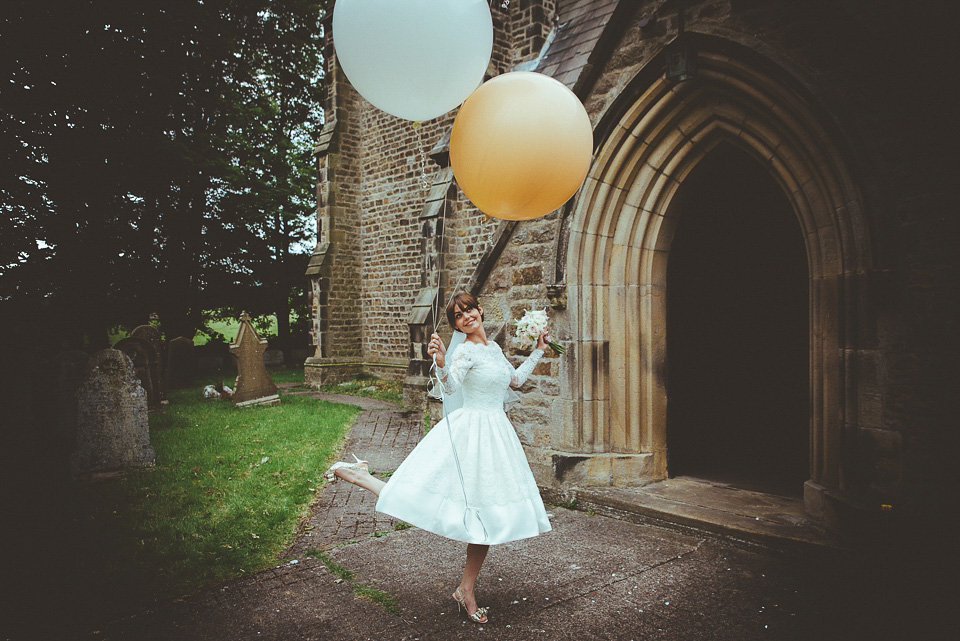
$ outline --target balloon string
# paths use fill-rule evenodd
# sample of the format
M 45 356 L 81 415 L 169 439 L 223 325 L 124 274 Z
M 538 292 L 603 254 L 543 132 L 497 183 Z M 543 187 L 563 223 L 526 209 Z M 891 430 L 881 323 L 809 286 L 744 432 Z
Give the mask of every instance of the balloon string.
M 447 426 L 447 430 L 463 495 L 465 507 L 462 520 L 465 532 L 469 536 L 468 516 L 473 513 L 482 530 L 484 542 L 488 539 L 488 533 L 483 523 L 478 509 L 470 507 L 458 454 L 456 449 L 448 414 L 444 404 L 444 416 Z M 434 317 L 436 321 L 434 332 L 438 330 L 441 320 L 439 316 L 440 290 L 442 271 L 442 262 L 446 224 L 447 202 L 447 195 L 443 194 L 441 214 L 439 219 L 440 231 L 440 240 L 437 249 L 437 290 L 434 300 Z M 437 386 L 440 390 L 441 402 L 445 401 L 445 392 L 440 378 L 436 360 L 436 354 L 434 354 L 432 371 L 436 373 Z M 462 273 L 451 295 L 459 290 L 463 277 Z M 421 143 L 421 154 L 423 159 L 423 147 Z
M 425 137 L 426 133 L 420 122 L 416 122 L 414 128 L 415 130 L 419 130 L 418 136 L 421 170 L 421 189 L 425 191 L 428 197 L 431 185 L 427 178 L 426 171 Z
M 439 315 L 439 310 L 440 292 L 444 247 L 443 248 L 446 224 L 446 209 L 447 201 L 446 194 L 443 194 L 441 215 L 438 221 L 440 228 L 440 239 L 437 248 L 437 261 L 436 265 L 437 271 L 437 290 L 434 301 L 434 318 L 436 322 L 434 330 L 436 332 L 440 324 Z
M 440 290 L 441 284 L 445 231 L 447 224 L 447 211 L 448 199 L 445 192 L 442 198 L 442 206 L 441 213 L 438 224 L 440 227 L 440 235 L 439 244 L 437 248 L 437 275 L 436 294 L 434 298 L 433 309 L 435 322 L 434 332 L 438 331 L 440 325 L 442 320 L 439 316 Z M 426 177 L 425 162 L 425 155 L 424 151 L 425 147 L 422 135 L 419 139 L 420 145 L 422 180 L 422 185 L 427 186 L 428 184 Z M 456 287 L 451 291 L 453 293 L 458 292 L 463 279 L 463 274 L 458 279 Z M 429 197 L 429 191 L 426 196 Z
M 483 523 L 478 509 L 470 507 L 466 490 L 465 483 L 459 459 L 452 434 L 452 430 L 448 415 L 444 405 L 444 419 L 447 425 L 447 430 L 463 495 L 465 507 L 462 520 L 465 532 L 470 535 L 469 527 L 467 519 L 471 512 L 475 515 L 477 522 L 479 522 L 483 533 L 483 541 L 488 540 L 488 533 Z M 436 355 L 433 356 L 433 368 L 437 372 L 437 380 L 442 403 L 445 399 L 445 392 L 439 374 L 439 369 L 436 362 Z
M 442 320 L 439 316 L 440 290 L 442 269 L 442 263 L 444 244 L 445 231 L 447 223 L 446 217 L 447 207 L 447 198 L 445 193 L 442 200 L 442 207 L 440 221 L 440 241 L 437 250 L 437 291 L 434 301 L 434 316 L 435 322 L 434 332 L 437 332 Z M 452 290 L 451 295 L 459 290 L 461 284 L 463 279 L 463 274 L 458 279 L 456 287 Z

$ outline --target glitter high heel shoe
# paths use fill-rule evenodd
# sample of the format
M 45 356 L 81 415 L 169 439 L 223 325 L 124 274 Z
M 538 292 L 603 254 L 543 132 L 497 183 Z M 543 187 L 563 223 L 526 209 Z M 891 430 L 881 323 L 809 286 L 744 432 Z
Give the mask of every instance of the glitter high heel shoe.
M 356 462 L 354 463 L 345 462 L 341 461 L 334 464 L 324 473 L 324 477 L 331 483 L 335 482 L 339 477 L 336 476 L 335 471 L 339 469 L 346 469 L 367 472 L 369 468 L 367 460 L 361 460 L 353 454 L 351 454 Z
M 458 602 L 458 612 L 459 612 L 461 605 L 466 612 L 467 610 L 468 617 L 473 623 L 483 624 L 488 622 L 488 619 L 486 615 L 488 611 L 487 607 L 478 608 L 472 615 L 467 609 L 466 601 L 459 587 L 458 587 L 453 594 L 453 598 Z

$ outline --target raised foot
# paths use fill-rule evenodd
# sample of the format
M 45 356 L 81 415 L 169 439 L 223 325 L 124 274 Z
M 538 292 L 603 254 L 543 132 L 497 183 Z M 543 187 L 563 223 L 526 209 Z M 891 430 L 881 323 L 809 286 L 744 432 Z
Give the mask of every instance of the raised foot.
M 352 482 L 354 481 L 345 475 L 347 472 L 356 473 L 368 473 L 369 466 L 367 461 L 361 460 L 354 455 L 352 455 L 356 462 L 350 463 L 341 461 L 334 464 L 324 473 L 324 477 L 330 482 L 334 482 L 339 478 Z

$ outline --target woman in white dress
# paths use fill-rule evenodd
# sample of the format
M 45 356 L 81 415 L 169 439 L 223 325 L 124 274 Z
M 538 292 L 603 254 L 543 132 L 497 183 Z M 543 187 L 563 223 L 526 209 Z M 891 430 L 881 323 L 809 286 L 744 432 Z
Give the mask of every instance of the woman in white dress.
M 546 330 L 539 338 L 535 349 L 522 365 L 514 369 L 496 343 L 487 340 L 483 324 L 483 309 L 473 295 L 461 292 L 454 296 L 446 308 L 448 321 L 463 342 L 448 354 L 438 334 L 433 333 L 427 351 L 434 359 L 445 396 L 462 392 L 462 407 L 449 413 L 422 440 L 385 483 L 369 474 L 365 461 L 334 464 L 326 474 L 328 479 L 340 478 L 378 494 L 376 510 L 451 539 L 467 542 L 467 556 L 462 581 L 452 596 L 475 623 L 485 623 L 487 608 L 477 608 L 474 585 L 490 545 L 531 537 L 552 529 L 519 439 L 504 412 L 503 402 L 508 386 L 520 387 L 542 356 L 550 338 Z

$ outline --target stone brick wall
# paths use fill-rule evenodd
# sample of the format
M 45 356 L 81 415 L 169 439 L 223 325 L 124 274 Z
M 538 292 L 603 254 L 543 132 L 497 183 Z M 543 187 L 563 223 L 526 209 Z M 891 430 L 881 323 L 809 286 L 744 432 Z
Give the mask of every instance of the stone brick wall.
M 421 288 L 437 285 L 439 257 L 424 261 L 425 237 L 443 233 L 445 271 L 441 285 L 449 289 L 459 281 L 466 285 L 476 264 L 486 249 L 498 223 L 480 213 L 459 193 L 444 209 L 446 227 L 427 227 L 418 219 L 432 183 L 442 168 L 430 154 L 451 128 L 456 111 L 423 123 L 410 123 L 374 108 L 355 92 L 336 65 L 331 35 L 328 29 L 327 108 L 329 135 L 335 142 L 317 145 L 319 246 L 312 262 L 311 290 L 314 301 L 314 339 L 318 353 L 306 363 L 310 380 L 348 376 L 362 368 L 375 374 L 395 378 L 402 377 L 410 356 L 410 340 L 406 317 Z M 524 1 L 503 10 L 498 4 L 492 10 L 496 38 L 488 75 L 503 73 L 524 60 L 536 58 L 553 23 L 554 2 L 548 0 Z M 445 154 L 440 154 L 441 165 L 447 164 Z
M 327 88 L 325 104 L 326 123 L 316 150 L 318 169 L 318 245 L 311 258 L 307 274 L 310 279 L 310 292 L 312 303 L 312 337 L 316 353 L 305 362 L 305 381 L 319 384 L 360 370 L 355 366 L 339 371 L 333 366 L 338 363 L 359 363 L 362 359 L 362 326 L 357 322 L 361 312 L 362 268 L 360 249 L 362 243 L 361 224 L 358 205 L 362 191 L 362 168 L 359 151 L 362 147 L 363 132 L 361 123 L 356 116 L 361 98 L 349 85 L 336 65 L 328 30 L 328 40 L 325 53 Z
M 510 17 L 510 22 L 506 27 L 508 31 L 513 50 L 513 64 L 517 64 L 537 57 L 546 41 L 547 37 L 555 22 L 557 4 L 556 0 L 519 0 L 510 4 L 507 12 Z
M 449 122 L 449 117 L 438 118 L 417 128 L 413 124 L 365 105 L 363 115 L 365 130 L 377 133 L 367 138 L 363 151 L 363 173 L 362 231 L 364 240 L 362 250 L 365 277 L 362 296 L 364 360 L 370 362 L 390 362 L 405 366 L 408 347 L 405 319 L 415 296 L 421 286 L 421 232 L 418 219 L 434 168 L 426 154 Z

